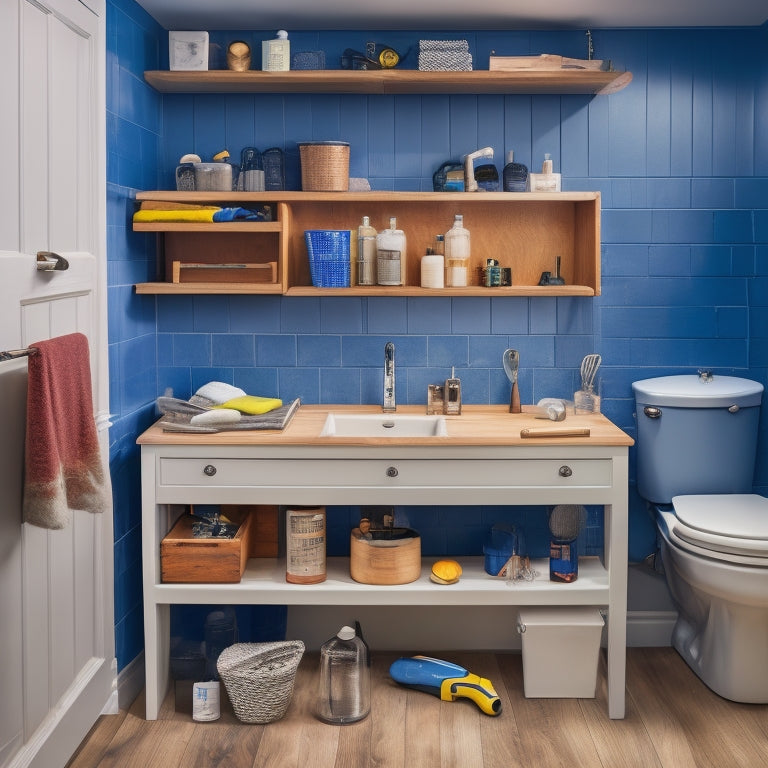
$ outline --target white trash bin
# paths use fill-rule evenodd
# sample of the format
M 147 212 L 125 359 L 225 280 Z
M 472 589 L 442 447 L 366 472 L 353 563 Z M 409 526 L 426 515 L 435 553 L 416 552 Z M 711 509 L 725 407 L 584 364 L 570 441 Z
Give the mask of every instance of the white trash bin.
M 518 610 L 518 629 L 522 638 L 524 693 L 527 698 L 595 698 L 598 658 L 604 621 L 599 609 L 591 607 L 525 607 Z

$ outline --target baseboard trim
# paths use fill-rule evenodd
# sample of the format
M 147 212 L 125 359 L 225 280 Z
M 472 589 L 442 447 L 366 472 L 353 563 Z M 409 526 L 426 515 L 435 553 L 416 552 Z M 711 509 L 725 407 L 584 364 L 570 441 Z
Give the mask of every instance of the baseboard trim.
M 117 681 L 117 702 L 120 710 L 127 710 L 133 703 L 137 697 L 142 691 L 145 685 L 145 660 L 144 651 L 142 651 L 118 674 Z
M 671 646 L 671 637 L 673 628 L 677 618 L 677 613 L 673 611 L 632 611 L 627 613 L 627 647 L 666 647 Z

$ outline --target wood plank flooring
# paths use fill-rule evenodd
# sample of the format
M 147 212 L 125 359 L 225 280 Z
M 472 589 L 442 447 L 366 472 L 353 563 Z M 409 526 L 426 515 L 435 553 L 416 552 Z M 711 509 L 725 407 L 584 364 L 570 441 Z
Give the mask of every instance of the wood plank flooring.
M 628 650 L 627 680 L 627 717 L 623 720 L 608 719 L 602 660 L 596 699 L 525 699 L 521 655 L 481 653 L 441 654 L 492 681 L 504 705 L 499 717 L 484 716 L 470 701 L 443 702 L 432 696 L 395 685 L 387 672 L 397 653 L 373 653 L 371 716 L 358 723 L 341 727 L 323 724 L 313 716 L 318 664 L 317 654 L 306 654 L 298 671 L 292 703 L 284 719 L 266 726 L 241 724 L 225 703 L 220 721 L 199 724 L 191 719 L 191 690 L 180 691 L 178 712 L 173 692 L 167 697 L 157 721 L 145 722 L 143 696 L 127 712 L 100 718 L 68 766 L 72 768 L 403 768 L 763 768 L 768 765 L 768 705 L 743 705 L 724 700 L 703 685 L 672 648 L 634 648 Z

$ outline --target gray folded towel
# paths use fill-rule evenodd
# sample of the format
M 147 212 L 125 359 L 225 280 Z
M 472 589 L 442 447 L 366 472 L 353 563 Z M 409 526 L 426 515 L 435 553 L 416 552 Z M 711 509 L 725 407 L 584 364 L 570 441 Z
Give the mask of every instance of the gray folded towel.
M 157 398 L 157 405 L 163 416 L 160 424 L 165 432 L 213 433 L 236 430 L 284 429 L 288 424 L 301 404 L 299 398 L 267 413 L 256 415 L 243 414 L 239 421 L 225 424 L 212 424 L 204 425 L 191 423 L 192 417 L 210 411 L 207 407 L 172 397 L 167 396 Z

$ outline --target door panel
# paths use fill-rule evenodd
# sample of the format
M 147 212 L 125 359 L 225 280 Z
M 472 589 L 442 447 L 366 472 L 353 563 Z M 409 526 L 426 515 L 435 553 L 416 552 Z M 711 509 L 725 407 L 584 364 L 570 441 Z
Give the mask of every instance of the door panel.
M 0 56 L 4 71 L 3 98 L 19 120 L 0 120 L 0 139 L 8 157 L 19 157 L 0 178 L 0 210 L 0 350 L 24 348 L 37 341 L 77 331 L 87 335 L 90 344 L 94 414 L 108 478 L 108 420 L 106 298 L 104 0 L 1 0 L 0 25 L 8 34 Z M 98 514 L 75 511 L 72 524 L 63 530 L 46 530 L 21 523 L 21 506 L 26 404 L 26 359 L 0 362 L 0 476 L 4 491 L 0 509 L 0 617 L 0 679 L 4 680 L 0 706 L 0 768 L 61 768 L 100 713 L 112 703 L 115 684 L 111 507 Z M 36 269 L 36 252 L 55 251 L 70 261 L 67 271 L 41 272 Z

